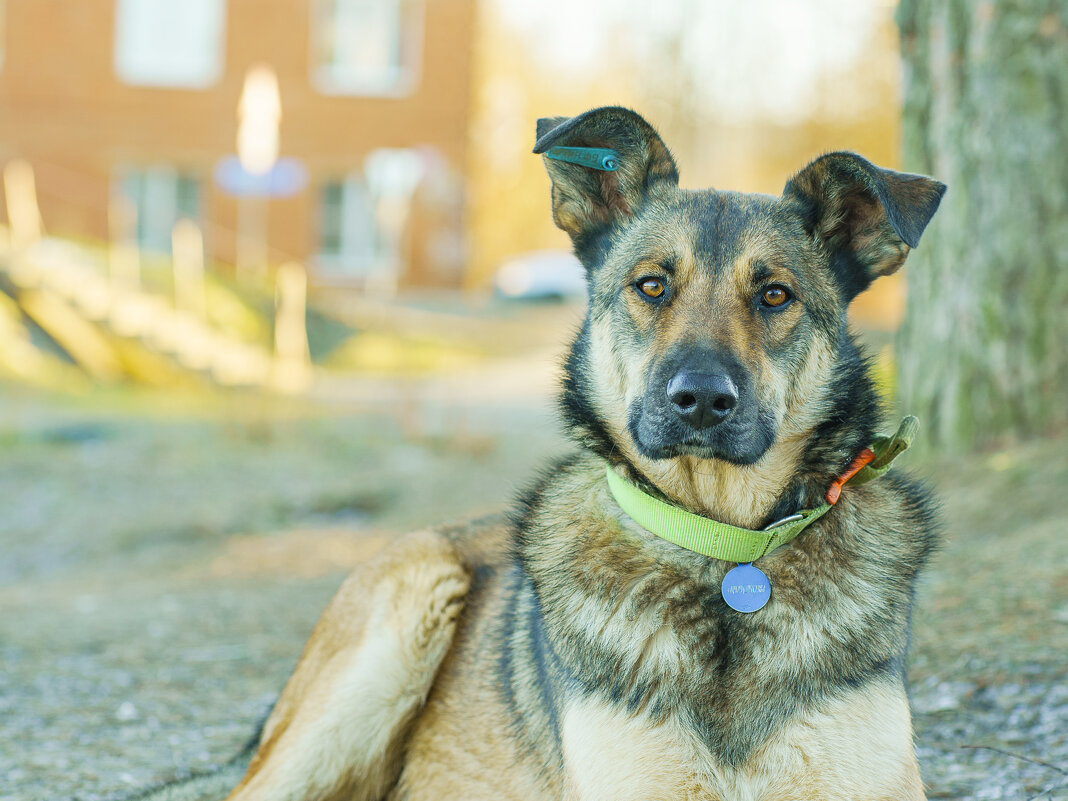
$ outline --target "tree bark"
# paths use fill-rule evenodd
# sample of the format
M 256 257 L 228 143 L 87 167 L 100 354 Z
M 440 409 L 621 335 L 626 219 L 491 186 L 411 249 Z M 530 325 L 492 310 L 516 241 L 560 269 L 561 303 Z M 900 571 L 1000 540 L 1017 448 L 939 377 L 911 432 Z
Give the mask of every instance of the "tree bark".
M 900 408 L 921 417 L 928 445 L 958 451 L 1063 427 L 1068 419 L 1068 29 L 1068 0 L 902 0 L 898 13 L 905 73 L 904 128 L 905 167 L 944 180 L 950 186 L 940 209 L 907 267 L 908 303 L 896 346 Z

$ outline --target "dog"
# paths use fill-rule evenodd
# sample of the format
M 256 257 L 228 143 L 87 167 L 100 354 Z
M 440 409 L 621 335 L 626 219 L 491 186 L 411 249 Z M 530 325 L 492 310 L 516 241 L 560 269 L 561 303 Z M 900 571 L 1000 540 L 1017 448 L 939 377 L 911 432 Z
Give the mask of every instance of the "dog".
M 904 675 L 914 583 L 938 540 L 932 499 L 920 483 L 894 470 L 860 486 L 847 480 L 877 436 L 881 410 L 864 355 L 845 322 L 849 302 L 877 278 L 898 270 L 938 208 L 946 186 L 930 178 L 883 169 L 850 152 L 824 154 L 795 174 L 779 197 L 712 190 L 683 191 L 674 159 L 654 128 L 633 110 L 605 106 L 574 117 L 539 120 L 536 146 L 551 179 L 552 219 L 569 235 L 588 276 L 588 309 L 565 363 L 560 409 L 578 452 L 549 467 L 507 515 L 419 532 L 399 540 L 351 574 L 326 610 L 262 732 L 247 770 L 228 798 L 234 801 L 478 799 L 714 799 L 718 801 L 907 800 L 925 798 L 914 750 Z M 736 588 L 730 578 L 736 560 L 707 556 L 637 523 L 615 488 L 623 485 L 640 506 L 761 541 L 762 529 L 804 509 L 800 533 L 755 557 L 762 580 Z M 570 148 L 611 153 L 611 170 L 557 157 Z M 737 610 L 728 593 L 763 592 L 757 610 Z

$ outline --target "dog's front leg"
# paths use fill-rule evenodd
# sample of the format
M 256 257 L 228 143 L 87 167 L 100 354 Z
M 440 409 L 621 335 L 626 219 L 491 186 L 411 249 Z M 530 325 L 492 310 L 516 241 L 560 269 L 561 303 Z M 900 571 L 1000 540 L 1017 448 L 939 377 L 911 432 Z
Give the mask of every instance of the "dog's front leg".
M 260 745 L 244 778 L 229 796 L 229 801 L 324 801 L 345 797 L 346 801 L 371 801 L 382 798 L 400 771 L 407 732 L 426 699 L 438 668 L 449 647 L 468 587 L 468 575 L 453 547 L 439 534 L 425 532 L 405 537 L 356 570 L 343 585 L 319 621 L 297 667 L 265 726 Z

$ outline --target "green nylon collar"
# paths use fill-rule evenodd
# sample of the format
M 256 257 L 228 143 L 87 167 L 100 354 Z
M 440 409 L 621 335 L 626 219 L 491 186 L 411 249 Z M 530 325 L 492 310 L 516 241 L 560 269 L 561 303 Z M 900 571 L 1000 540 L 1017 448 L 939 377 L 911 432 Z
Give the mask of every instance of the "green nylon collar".
M 832 503 L 825 503 L 813 509 L 800 511 L 762 530 L 752 530 L 730 525 L 698 515 L 649 495 L 635 485 L 618 475 L 609 464 L 606 474 L 612 496 L 623 511 L 643 528 L 672 543 L 705 556 L 732 562 L 745 563 L 754 561 L 796 538 L 806 527 L 830 510 Z M 839 481 L 858 485 L 879 477 L 889 468 L 891 462 L 909 446 L 918 426 L 917 418 L 910 416 L 904 419 L 894 436 L 878 436 L 870 449 L 874 455 L 858 472 L 846 476 Z

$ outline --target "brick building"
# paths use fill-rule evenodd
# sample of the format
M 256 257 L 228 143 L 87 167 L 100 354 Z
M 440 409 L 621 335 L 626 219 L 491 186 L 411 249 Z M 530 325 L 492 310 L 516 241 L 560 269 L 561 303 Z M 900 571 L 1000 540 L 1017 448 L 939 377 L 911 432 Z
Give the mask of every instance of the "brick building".
M 137 236 L 146 250 L 167 250 L 171 225 L 183 215 L 200 221 L 210 255 L 229 264 L 235 260 L 241 203 L 253 203 L 265 220 L 270 260 L 301 259 L 317 281 L 359 283 L 395 269 L 402 284 L 459 285 L 463 261 L 463 178 L 472 90 L 472 56 L 476 19 L 474 0 L 0 0 L 0 164 L 14 157 L 29 160 L 35 170 L 42 214 L 48 232 L 103 240 L 108 236 L 108 201 L 114 192 L 126 196 L 138 214 Z M 220 185 L 221 164 L 236 153 L 237 106 L 248 69 L 266 63 L 276 73 L 282 109 L 279 152 L 301 179 L 294 194 L 241 201 Z

